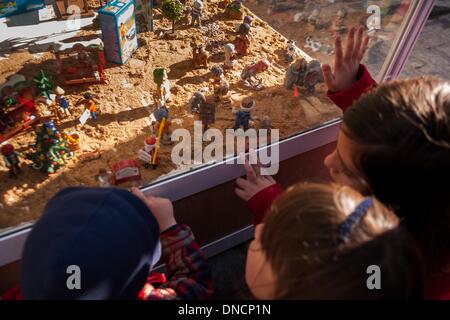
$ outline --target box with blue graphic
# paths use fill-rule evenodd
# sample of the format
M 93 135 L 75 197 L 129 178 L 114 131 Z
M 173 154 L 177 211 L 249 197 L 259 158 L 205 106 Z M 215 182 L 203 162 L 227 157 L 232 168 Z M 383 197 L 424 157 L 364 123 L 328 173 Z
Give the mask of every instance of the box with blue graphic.
M 107 3 L 99 12 L 99 18 L 106 58 L 108 61 L 121 64 L 125 63 L 131 56 L 138 46 L 135 18 L 134 12 L 135 10 L 134 0 L 114 0 Z
M 44 0 L 19 0 L 15 1 L 7 0 L 0 0 L 0 18 L 17 14 L 24 13 L 30 11 L 42 9 L 45 5 Z

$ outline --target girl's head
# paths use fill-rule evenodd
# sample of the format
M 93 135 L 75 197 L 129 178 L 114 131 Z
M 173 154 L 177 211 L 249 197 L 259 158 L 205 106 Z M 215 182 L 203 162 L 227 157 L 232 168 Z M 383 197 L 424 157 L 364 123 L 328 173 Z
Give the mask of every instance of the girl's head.
M 450 223 L 450 82 L 432 78 L 419 78 L 392 82 L 383 85 L 374 91 L 360 98 L 345 114 L 336 150 L 326 158 L 325 165 L 329 168 L 332 178 L 338 183 L 349 185 L 366 194 L 372 194 L 385 204 L 391 207 L 400 217 L 404 217 L 406 224 L 421 246 L 428 262 L 442 265 L 440 258 L 446 259 L 449 253 L 450 243 L 449 231 Z
M 299 184 L 292 187 L 273 204 L 264 222 L 256 227 L 255 237 L 248 250 L 246 273 L 246 281 L 253 294 L 260 299 L 352 299 L 412 298 L 421 296 L 421 276 L 420 259 L 413 240 L 410 239 L 406 231 L 398 227 L 399 219 L 374 199 L 365 201 L 364 197 L 350 188 L 317 184 Z M 367 268 L 372 265 L 378 266 L 381 271 L 381 290 L 368 290 L 367 279 L 371 276 L 367 272 Z M 364 210 L 359 221 L 355 222 L 350 229 L 342 228 L 344 222 L 357 208 L 364 209 L 359 205 L 363 202 L 371 204 Z M 341 240 L 342 235 L 346 241 Z

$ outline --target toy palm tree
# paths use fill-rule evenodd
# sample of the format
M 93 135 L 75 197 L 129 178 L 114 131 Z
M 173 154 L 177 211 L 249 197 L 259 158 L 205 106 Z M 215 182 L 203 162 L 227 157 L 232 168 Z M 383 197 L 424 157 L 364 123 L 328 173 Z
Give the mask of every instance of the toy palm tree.
M 48 99 L 50 99 L 50 94 L 53 90 L 54 89 L 54 85 L 51 80 L 51 77 L 47 76 L 42 69 L 39 77 L 34 77 L 34 81 L 36 84 L 37 89 L 40 95 L 44 96 Z

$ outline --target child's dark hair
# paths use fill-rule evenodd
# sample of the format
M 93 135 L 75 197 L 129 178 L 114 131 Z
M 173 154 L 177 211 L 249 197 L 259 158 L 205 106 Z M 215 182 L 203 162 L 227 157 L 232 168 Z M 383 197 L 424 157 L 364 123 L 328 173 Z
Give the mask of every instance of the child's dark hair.
M 354 163 L 361 173 L 372 194 L 385 204 L 391 207 L 404 220 L 406 225 L 422 249 L 428 273 L 440 272 L 450 256 L 450 105 L 450 82 L 433 78 L 427 77 L 392 82 L 383 85 L 374 91 L 362 97 L 345 113 L 342 130 L 349 138 L 358 144 L 359 154 L 354 157 Z
M 311 184 L 297 184 L 286 191 L 272 206 L 265 220 L 261 236 L 262 249 L 276 276 L 275 298 L 280 299 L 413 299 L 422 297 L 422 272 L 420 255 L 413 239 L 405 229 L 398 227 L 399 219 L 375 199 L 370 199 L 372 204 L 358 222 L 353 225 L 346 242 L 339 244 L 340 230 L 343 223 L 364 198 L 353 189 L 333 185 Z M 367 285 L 368 277 L 367 268 L 372 265 L 379 266 L 381 273 L 381 290 L 370 290 Z

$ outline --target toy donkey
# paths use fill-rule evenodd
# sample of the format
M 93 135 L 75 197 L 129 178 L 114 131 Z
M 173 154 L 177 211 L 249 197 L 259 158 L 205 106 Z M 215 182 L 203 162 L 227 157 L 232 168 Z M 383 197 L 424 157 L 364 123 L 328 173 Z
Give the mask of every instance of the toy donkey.
M 208 68 L 208 64 L 209 54 L 205 49 L 206 48 L 202 45 L 193 45 L 193 57 L 194 67 L 198 68 L 200 67 L 204 67 Z
M 313 60 L 309 62 L 302 58 L 299 58 L 294 62 L 290 65 L 286 73 L 285 78 L 284 84 L 287 90 L 291 90 L 297 87 L 306 87 L 307 93 L 311 94 L 315 92 L 315 88 L 316 84 L 324 82 L 323 74 L 321 68 L 320 62 L 316 60 Z

